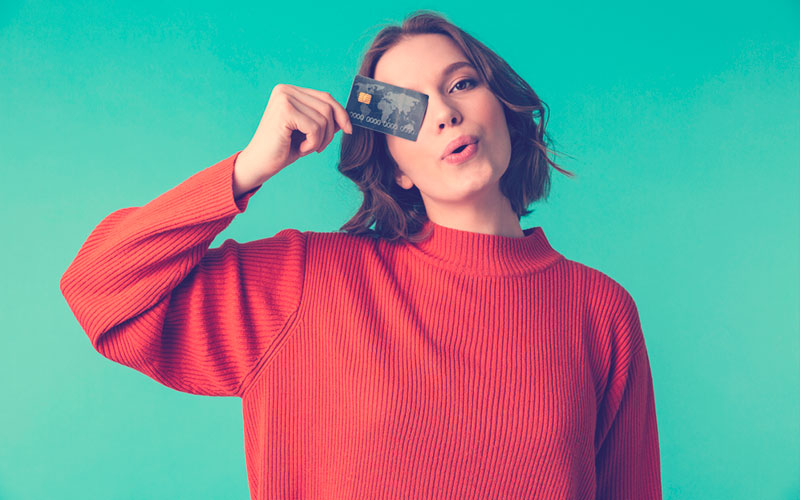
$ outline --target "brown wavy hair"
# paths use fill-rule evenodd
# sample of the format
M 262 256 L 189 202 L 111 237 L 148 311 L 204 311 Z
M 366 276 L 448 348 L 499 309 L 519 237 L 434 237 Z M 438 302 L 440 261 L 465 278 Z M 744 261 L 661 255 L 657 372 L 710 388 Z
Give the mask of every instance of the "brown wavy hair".
M 499 182 L 500 191 L 509 199 L 512 208 L 519 218 L 534 212 L 527 207 L 538 200 L 548 197 L 550 189 L 550 166 L 572 178 L 575 174 L 561 168 L 547 157 L 549 152 L 558 154 L 550 148 L 551 140 L 545 129 L 548 119 L 549 109 L 528 84 L 500 57 L 482 43 L 437 13 L 425 10 L 418 10 L 408 16 L 400 26 L 386 25 L 376 36 L 363 58 L 358 74 L 372 78 L 378 61 L 386 51 L 401 41 L 414 35 L 433 33 L 448 36 L 458 45 L 503 106 L 511 141 L 511 154 L 509 166 Z M 353 127 L 353 134 L 342 134 L 338 170 L 356 184 L 363 195 L 363 202 L 356 214 L 339 229 L 344 232 L 395 241 L 401 238 L 415 242 L 428 237 L 419 232 L 428 219 L 422 197 L 416 185 L 407 190 L 397 184 L 398 166 L 389 152 L 384 134 L 360 127 Z M 369 229 L 374 222 L 375 229 Z

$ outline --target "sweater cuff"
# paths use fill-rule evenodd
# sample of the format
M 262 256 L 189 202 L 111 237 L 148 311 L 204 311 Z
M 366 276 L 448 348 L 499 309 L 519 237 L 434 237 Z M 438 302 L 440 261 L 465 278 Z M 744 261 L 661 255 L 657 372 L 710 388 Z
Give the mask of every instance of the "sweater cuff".
M 205 197 L 204 203 L 205 211 L 215 214 L 212 218 L 219 218 L 238 215 L 246 210 L 250 198 L 261 188 L 262 184 L 242 194 L 238 198 L 234 198 L 233 183 L 233 178 L 235 162 L 241 151 L 240 151 L 227 158 L 197 173 L 191 177 L 183 188 L 190 190 Z
M 233 196 L 233 177 L 236 160 L 242 151 L 239 151 L 226 160 L 223 161 L 227 161 L 230 160 L 229 171 L 227 176 L 228 182 L 228 190 L 238 213 L 241 213 L 245 211 L 249 200 L 263 185 L 263 183 L 248 191 L 242 194 L 237 198 Z

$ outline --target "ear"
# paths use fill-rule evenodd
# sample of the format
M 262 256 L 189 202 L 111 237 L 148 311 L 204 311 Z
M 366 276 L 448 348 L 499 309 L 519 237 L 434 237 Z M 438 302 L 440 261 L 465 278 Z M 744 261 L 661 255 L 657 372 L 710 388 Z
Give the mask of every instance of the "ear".
M 401 170 L 396 170 L 397 174 L 394 179 L 397 183 L 397 185 L 404 189 L 411 189 L 415 185 L 408 176 L 400 171 Z
M 395 178 L 398 185 L 406 190 L 411 189 L 414 185 L 410 178 L 404 174 L 399 173 Z

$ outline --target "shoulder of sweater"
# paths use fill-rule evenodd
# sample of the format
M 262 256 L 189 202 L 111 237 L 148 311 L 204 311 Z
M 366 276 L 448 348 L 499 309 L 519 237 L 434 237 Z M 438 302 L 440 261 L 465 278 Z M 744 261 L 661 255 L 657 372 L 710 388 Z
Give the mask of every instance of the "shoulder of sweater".
M 380 238 L 367 234 L 357 234 L 341 231 L 310 231 L 303 231 L 309 241 L 313 241 L 314 246 L 346 248 L 361 248 L 365 246 L 376 247 L 382 240 Z
M 290 246 L 298 248 L 305 248 L 313 245 L 315 249 L 335 248 L 339 251 L 359 247 L 363 245 L 375 244 L 376 239 L 366 235 L 355 235 L 343 232 L 324 232 L 291 228 L 285 228 L 278 231 L 272 236 L 244 242 L 229 239 L 224 242 L 224 246 L 231 245 L 249 247 L 258 247 L 279 245 Z
M 294 228 L 286 228 L 277 232 L 274 236 L 249 242 L 257 246 L 272 243 L 304 248 L 314 253 L 321 253 L 331 256 L 345 256 L 351 252 L 363 252 L 364 247 L 376 245 L 376 239 L 366 235 L 356 235 L 339 231 L 324 231 L 302 230 Z
M 565 258 L 564 260 L 567 267 L 571 272 L 575 274 L 576 278 L 585 284 L 585 289 L 594 301 L 600 302 L 606 305 L 611 305 L 616 308 L 629 309 L 636 309 L 635 301 L 632 296 L 626 288 L 616 280 L 604 272 L 600 270 L 579 262 Z
M 597 327 L 595 339 L 606 345 L 615 345 L 621 352 L 634 353 L 644 346 L 644 339 L 638 309 L 632 295 L 617 281 L 602 271 L 574 261 L 568 261 L 575 273 L 582 276 L 581 280 L 586 298 L 590 323 Z

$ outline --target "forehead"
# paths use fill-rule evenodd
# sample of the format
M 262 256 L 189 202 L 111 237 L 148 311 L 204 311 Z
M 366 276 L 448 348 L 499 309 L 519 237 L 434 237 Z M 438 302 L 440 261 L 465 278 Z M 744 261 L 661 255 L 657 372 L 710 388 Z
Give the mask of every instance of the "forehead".
M 447 36 L 439 34 L 420 34 L 400 41 L 381 56 L 375 67 L 374 78 L 381 81 L 406 88 L 412 88 L 429 83 L 433 84 L 437 82 L 445 68 L 456 61 L 468 61 L 460 47 Z

